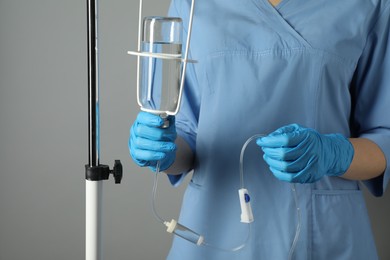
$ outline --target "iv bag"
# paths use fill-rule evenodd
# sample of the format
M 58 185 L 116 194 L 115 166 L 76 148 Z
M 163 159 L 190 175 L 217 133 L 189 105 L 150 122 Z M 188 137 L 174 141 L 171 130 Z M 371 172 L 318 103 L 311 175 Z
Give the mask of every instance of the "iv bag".
M 140 61 L 138 98 L 138 102 L 142 110 L 157 114 L 173 114 L 177 111 L 179 104 L 181 77 L 182 36 L 182 19 L 173 17 L 154 17 L 145 17 L 143 21 L 143 29 L 141 45 L 141 51 L 144 53 L 150 53 L 155 55 L 140 57 Z

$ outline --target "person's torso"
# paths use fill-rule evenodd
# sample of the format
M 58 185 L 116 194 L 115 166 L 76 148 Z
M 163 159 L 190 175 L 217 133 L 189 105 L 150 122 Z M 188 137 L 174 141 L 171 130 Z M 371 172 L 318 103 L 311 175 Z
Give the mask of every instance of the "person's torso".
M 239 158 L 242 145 L 254 134 L 266 134 L 286 124 L 295 123 L 314 128 L 323 133 L 341 133 L 349 137 L 349 118 L 351 110 L 350 83 L 368 34 L 380 10 L 378 3 L 366 0 L 328 1 L 284 0 L 275 8 L 265 0 L 197 0 L 196 4 L 190 55 L 199 62 L 194 65 L 200 100 L 199 121 L 196 142 L 196 166 L 183 202 L 181 220 L 197 231 L 203 233 L 210 243 L 224 247 L 233 247 L 245 240 L 247 229 L 240 221 L 240 209 L 237 191 L 240 187 L 239 168 Z M 184 259 L 287 259 L 299 218 L 301 224 L 298 242 L 293 259 L 373 259 L 377 258 L 362 194 L 357 182 L 327 177 L 314 184 L 296 185 L 301 217 L 298 217 L 291 185 L 275 179 L 262 158 L 262 151 L 252 143 L 246 151 L 244 161 L 244 181 L 251 195 L 255 219 L 247 246 L 242 250 L 231 254 L 207 248 L 199 248 L 177 238 L 168 259 L 180 259 L 180 253 L 189 250 L 190 256 Z

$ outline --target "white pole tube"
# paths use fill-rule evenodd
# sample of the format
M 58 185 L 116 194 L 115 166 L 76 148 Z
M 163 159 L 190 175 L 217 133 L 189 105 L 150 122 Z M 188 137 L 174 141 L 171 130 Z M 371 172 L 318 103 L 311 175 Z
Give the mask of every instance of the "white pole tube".
M 103 259 L 102 252 L 102 197 L 103 181 L 92 181 L 86 180 L 86 252 L 86 260 L 99 260 Z

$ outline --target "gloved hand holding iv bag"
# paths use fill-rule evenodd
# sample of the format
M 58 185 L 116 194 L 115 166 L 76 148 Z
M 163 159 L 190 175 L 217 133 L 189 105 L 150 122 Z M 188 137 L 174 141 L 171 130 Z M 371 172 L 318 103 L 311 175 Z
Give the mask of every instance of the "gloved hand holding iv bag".
M 140 166 L 143 167 L 147 166 L 154 171 L 156 171 L 157 162 L 160 161 L 160 170 L 163 171 L 169 168 L 175 160 L 176 154 L 176 148 L 175 141 L 177 136 L 175 124 L 175 116 L 168 116 L 167 120 L 169 121 L 169 126 L 165 128 L 163 127 L 164 123 L 164 119 L 157 115 L 145 112 L 140 112 L 137 117 L 130 130 L 129 147 L 130 154 L 135 163 Z
M 282 127 L 265 137 L 257 139 L 256 143 L 261 147 L 264 152 L 263 157 L 273 174 L 280 180 L 297 183 L 311 183 L 319 180 L 324 176 L 341 176 L 347 171 L 352 161 L 354 153 L 353 147 L 349 140 L 340 134 L 321 134 L 313 129 L 303 127 L 295 124 Z

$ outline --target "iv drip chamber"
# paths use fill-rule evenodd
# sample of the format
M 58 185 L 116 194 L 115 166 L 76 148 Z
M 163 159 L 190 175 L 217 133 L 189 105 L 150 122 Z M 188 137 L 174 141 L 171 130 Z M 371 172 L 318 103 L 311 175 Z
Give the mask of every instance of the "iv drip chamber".
M 164 222 L 167 228 L 167 233 L 172 233 L 182 238 L 199 246 L 203 244 L 204 240 L 204 237 L 177 222 L 177 221 L 173 219 L 169 222 Z

